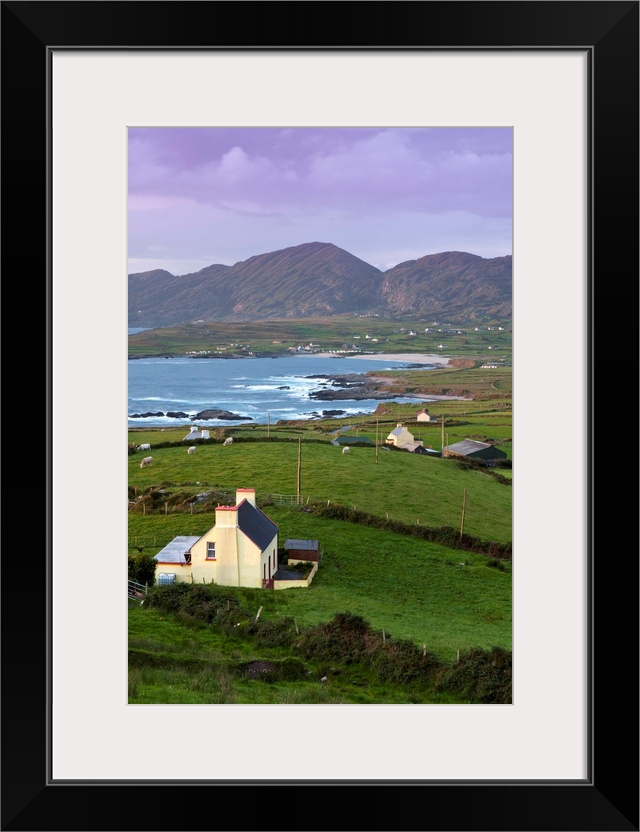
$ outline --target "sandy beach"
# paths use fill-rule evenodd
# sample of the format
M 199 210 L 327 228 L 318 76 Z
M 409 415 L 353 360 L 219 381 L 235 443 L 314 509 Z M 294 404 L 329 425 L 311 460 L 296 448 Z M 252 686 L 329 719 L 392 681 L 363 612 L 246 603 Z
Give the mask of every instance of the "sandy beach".
M 410 353 L 396 354 L 386 354 L 378 353 L 374 354 L 358 353 L 350 353 L 343 356 L 368 360 L 387 361 L 400 361 L 413 363 L 444 365 L 448 364 L 450 357 L 435 354 L 414 354 Z M 342 357 L 343 354 L 337 353 L 316 353 L 314 354 L 324 358 L 335 357 Z

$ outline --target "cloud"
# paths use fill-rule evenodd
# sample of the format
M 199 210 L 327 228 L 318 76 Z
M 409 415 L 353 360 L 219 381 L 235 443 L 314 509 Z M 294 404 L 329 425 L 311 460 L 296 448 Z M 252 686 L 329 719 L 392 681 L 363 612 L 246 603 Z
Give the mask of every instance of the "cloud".
M 495 257 L 510 251 L 512 226 L 512 134 L 510 129 L 472 128 L 131 128 L 129 134 L 129 236 L 131 255 L 138 258 L 153 245 L 165 245 L 178 261 L 191 262 L 203 252 L 216 250 L 228 264 L 257 254 L 315 240 L 331 241 L 369 262 L 385 263 L 420 257 L 429 252 L 458 249 Z

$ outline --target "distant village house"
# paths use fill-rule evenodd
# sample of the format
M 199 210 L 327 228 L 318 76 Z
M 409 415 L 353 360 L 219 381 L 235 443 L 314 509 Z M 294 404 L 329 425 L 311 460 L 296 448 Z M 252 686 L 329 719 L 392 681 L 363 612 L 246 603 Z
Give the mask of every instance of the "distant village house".
M 443 456 L 448 457 L 458 457 L 487 462 L 503 459 L 507 459 L 507 453 L 491 444 L 470 439 L 466 439 L 445 447 Z
M 184 437 L 183 441 L 186 441 L 196 439 L 210 439 L 210 431 L 208 430 L 198 428 L 194 426 L 191 429 L 189 434 Z
M 416 443 L 421 445 L 423 444 L 422 440 L 415 440 L 413 434 L 409 431 L 400 423 L 398 423 L 396 428 L 389 433 L 386 439 L 387 444 L 402 448 L 408 443 Z

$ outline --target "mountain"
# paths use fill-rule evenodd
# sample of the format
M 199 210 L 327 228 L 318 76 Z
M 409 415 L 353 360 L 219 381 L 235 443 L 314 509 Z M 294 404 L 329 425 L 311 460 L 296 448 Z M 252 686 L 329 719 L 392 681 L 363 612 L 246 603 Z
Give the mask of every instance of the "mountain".
M 512 256 L 485 259 L 465 252 L 442 252 L 399 264 L 384 273 L 381 292 L 387 310 L 394 315 L 404 315 L 412 313 L 445 314 L 454 318 L 467 313 L 470 309 L 475 308 L 496 318 L 509 318 L 512 311 Z
M 384 273 L 331 243 L 312 242 L 252 257 L 231 266 L 213 264 L 195 273 L 177 276 L 162 269 L 128 275 L 129 326 L 163 327 L 198 320 L 227 322 L 340 315 L 346 313 L 391 315 L 462 313 L 471 310 L 505 318 L 511 315 L 511 257 L 488 259 L 462 252 L 445 252 L 402 263 Z

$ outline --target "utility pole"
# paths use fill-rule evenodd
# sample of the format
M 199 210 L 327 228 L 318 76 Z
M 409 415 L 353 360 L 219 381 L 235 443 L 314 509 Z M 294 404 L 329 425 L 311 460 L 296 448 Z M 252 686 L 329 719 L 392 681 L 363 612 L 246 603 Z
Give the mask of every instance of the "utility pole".
M 298 505 L 301 501 L 301 437 L 299 437 L 298 444 L 298 458 L 297 481 L 297 499 Z
M 443 458 L 444 454 L 444 414 L 441 419 L 441 455 Z
M 461 520 L 460 539 L 462 539 L 463 534 L 465 514 L 466 502 L 467 489 L 465 488 L 463 493 L 463 497 L 462 512 Z
M 378 456 L 379 442 L 378 425 L 379 421 L 379 417 L 377 415 L 376 420 L 376 454 L 375 461 L 377 465 L 378 463 Z

